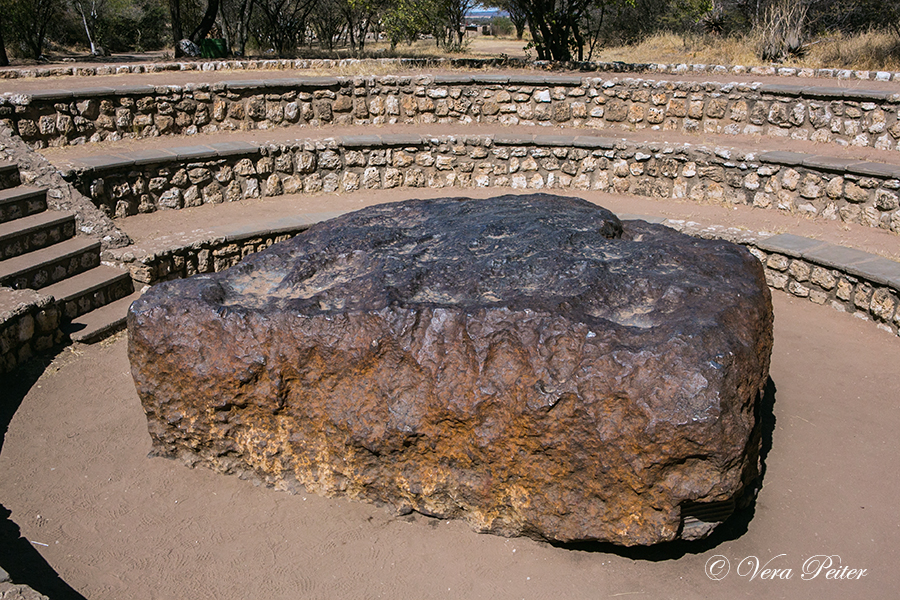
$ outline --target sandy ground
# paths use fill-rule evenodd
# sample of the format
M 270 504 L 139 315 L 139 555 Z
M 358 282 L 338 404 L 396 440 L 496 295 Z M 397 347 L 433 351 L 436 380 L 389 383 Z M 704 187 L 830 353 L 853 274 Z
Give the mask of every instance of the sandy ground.
M 646 550 L 619 550 L 608 545 L 562 548 L 532 541 L 475 534 L 463 524 L 419 516 L 397 517 L 373 505 L 305 494 L 294 496 L 203 469 L 190 469 L 170 460 L 146 457 L 151 444 L 129 371 L 125 333 L 97 346 L 65 348 L 28 389 L 11 421 L 0 454 L 0 498 L 24 536 L 75 591 L 57 593 L 56 597 L 118 598 L 570 598 L 800 598 L 890 597 L 899 583 L 896 506 L 900 480 L 893 476 L 900 445 L 900 380 L 896 377 L 900 348 L 896 338 L 854 317 L 775 293 L 776 337 L 771 373 L 775 388 L 773 412 L 766 420 L 771 442 L 764 483 L 754 510 L 711 541 L 693 545 L 677 544 Z M 817 555 L 829 555 L 834 564 L 867 571 L 861 579 L 802 578 L 805 562 Z M 749 577 L 753 559 L 791 572 L 791 579 L 772 581 Z M 714 556 L 726 557 L 732 569 L 724 579 L 713 582 L 705 572 Z

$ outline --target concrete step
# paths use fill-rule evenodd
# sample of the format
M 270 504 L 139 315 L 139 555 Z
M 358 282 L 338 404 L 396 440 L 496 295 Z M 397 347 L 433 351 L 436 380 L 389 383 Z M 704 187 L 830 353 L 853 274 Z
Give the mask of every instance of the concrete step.
M 0 285 L 21 289 L 39 289 L 100 265 L 100 242 L 92 238 L 76 237 L 42 249 L 9 259 L 0 261 Z
M 134 288 L 129 272 L 111 267 L 101 265 L 94 268 L 41 289 L 42 293 L 53 296 L 56 300 L 64 319 L 73 319 L 134 293 Z
M 17 165 L 4 161 L 0 161 L 0 189 L 6 189 L 15 187 L 20 185 L 20 177 Z
M 41 212 L 46 210 L 46 189 L 20 186 L 13 188 L 0 190 L 0 223 L 6 222 Z
M 75 217 L 74 213 L 62 211 L 45 211 L 0 224 L 0 261 L 47 247 L 73 237 L 75 233 Z
M 76 318 L 62 328 L 64 333 L 68 334 L 72 341 L 89 344 L 97 342 L 125 328 L 128 309 L 133 301 L 140 297 L 140 292 L 135 292 L 128 296 Z

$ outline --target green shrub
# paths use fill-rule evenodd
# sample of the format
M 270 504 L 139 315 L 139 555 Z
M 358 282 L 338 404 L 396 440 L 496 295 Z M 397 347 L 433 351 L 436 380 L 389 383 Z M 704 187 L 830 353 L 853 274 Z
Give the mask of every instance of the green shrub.
M 491 30 L 493 35 L 498 36 L 511 36 L 515 35 L 515 27 L 510 18 L 503 16 L 491 18 Z

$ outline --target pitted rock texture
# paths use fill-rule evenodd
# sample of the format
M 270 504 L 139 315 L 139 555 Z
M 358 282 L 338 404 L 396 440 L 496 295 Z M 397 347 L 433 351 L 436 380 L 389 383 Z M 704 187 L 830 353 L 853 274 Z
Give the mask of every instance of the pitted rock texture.
M 560 541 L 597 540 L 633 546 L 707 534 L 711 527 L 682 529 L 682 508 L 732 500 L 757 476 L 759 450 L 758 397 L 767 380 L 772 340 L 772 307 L 761 264 L 744 249 L 727 242 L 695 239 L 644 221 L 619 221 L 611 212 L 579 199 L 540 194 L 476 200 L 453 198 L 409 201 L 372 207 L 312 227 L 308 232 L 250 257 L 228 271 L 155 285 L 129 310 L 130 361 L 156 453 L 227 472 L 254 473 L 280 488 L 309 490 L 391 504 L 399 510 L 466 520 L 479 531 Z

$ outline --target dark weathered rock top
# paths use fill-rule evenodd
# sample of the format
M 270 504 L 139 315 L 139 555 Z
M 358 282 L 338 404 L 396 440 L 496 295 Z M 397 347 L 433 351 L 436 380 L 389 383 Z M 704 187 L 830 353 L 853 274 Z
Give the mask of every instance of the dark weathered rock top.
M 610 211 L 579 199 L 537 194 L 526 196 L 506 196 L 485 200 L 452 198 L 379 205 L 317 225 L 300 237 L 249 258 L 227 276 L 193 284 L 207 288 L 207 298 L 228 307 L 288 309 L 313 314 L 330 311 L 374 310 L 393 305 L 445 306 L 468 310 L 502 305 L 512 309 L 548 310 L 590 323 L 603 319 L 619 325 L 643 328 L 687 322 L 712 325 L 729 302 L 741 303 L 742 294 L 758 293 L 745 278 L 742 267 L 753 260 L 748 253 L 727 242 L 693 240 L 664 227 L 637 221 L 624 224 Z

